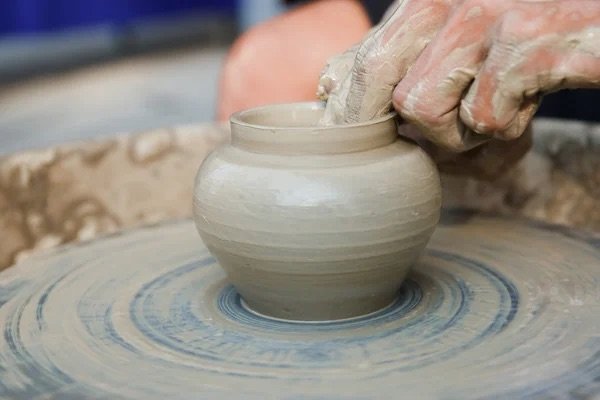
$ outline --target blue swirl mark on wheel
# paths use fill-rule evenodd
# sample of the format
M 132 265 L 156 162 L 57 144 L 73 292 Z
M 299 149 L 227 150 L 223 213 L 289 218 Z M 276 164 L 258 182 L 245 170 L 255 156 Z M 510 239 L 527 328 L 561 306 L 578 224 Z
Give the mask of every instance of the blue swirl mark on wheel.
M 402 340 L 418 337 L 422 346 L 440 340 L 452 329 L 460 329 L 460 323 L 470 311 L 470 305 L 474 301 L 472 292 L 463 280 L 438 268 L 431 277 L 417 272 L 410 277 L 400 291 L 398 300 L 388 308 L 367 316 L 350 320 L 311 324 L 292 323 L 263 317 L 247 310 L 243 305 L 239 295 L 231 285 L 224 285 L 215 299 L 218 315 L 199 314 L 191 299 L 194 294 L 205 290 L 212 282 L 201 282 L 185 275 L 201 268 L 219 268 L 211 257 L 182 266 L 149 282 L 135 296 L 130 306 L 131 318 L 136 327 L 155 343 L 188 355 L 219 362 L 233 362 L 254 367 L 306 368 L 344 366 L 348 350 L 381 340 L 395 340 L 401 346 Z M 462 268 L 467 268 L 485 277 L 499 293 L 500 302 L 497 313 L 489 316 L 489 322 L 467 340 L 436 354 L 409 349 L 402 356 L 409 360 L 396 369 L 413 369 L 450 358 L 482 342 L 486 337 L 502 331 L 513 319 L 518 307 L 518 293 L 514 285 L 501 274 L 474 260 L 447 252 L 429 250 L 431 256 L 458 264 Z M 175 280 L 189 278 L 181 290 L 171 295 L 168 315 L 158 315 L 154 296 L 161 292 L 162 296 L 169 295 L 169 284 Z M 355 333 L 334 337 L 320 334 L 338 330 L 345 333 L 355 329 Z M 453 311 L 441 320 L 437 312 L 443 305 Z M 428 304 L 423 305 L 423 285 L 430 285 Z M 360 327 L 380 325 L 382 329 L 370 329 L 363 334 Z M 233 323 L 225 327 L 221 322 L 223 318 Z M 424 307 L 417 313 L 411 313 L 416 307 Z M 301 336 L 302 331 L 314 334 Z M 275 362 L 283 358 L 286 362 Z
M 497 288 L 501 287 L 507 290 L 497 290 L 501 297 L 500 304 L 509 304 L 505 309 L 500 309 L 489 328 L 489 332 L 501 332 L 514 318 L 519 306 L 519 295 L 518 290 L 512 282 L 500 273 L 494 270 L 489 268 L 483 264 L 456 254 L 435 250 L 429 250 L 429 253 L 441 259 L 457 262 L 463 265 L 467 265 L 485 272 L 489 276 L 493 278 L 491 281 L 496 281 L 500 283 L 500 286 L 496 285 Z
M 20 388 L 3 386 L 3 380 L 0 378 L 0 395 L 9 398 L 22 396 L 26 392 L 29 399 L 43 394 L 47 391 L 58 389 L 64 384 L 73 384 L 74 380 L 67 374 L 50 362 L 42 367 L 31 354 L 22 340 L 21 321 L 27 307 L 31 304 L 35 305 L 37 334 L 41 335 L 46 325 L 43 320 L 43 312 L 46 301 L 52 290 L 68 275 L 68 271 L 58 277 L 43 293 L 35 303 L 36 293 L 29 295 L 7 318 L 3 331 L 3 337 L 8 347 L 23 370 L 22 373 L 30 378 L 32 383 Z M 15 290 L 21 288 L 21 283 L 17 283 Z M 0 373 L 4 370 L 0 362 Z

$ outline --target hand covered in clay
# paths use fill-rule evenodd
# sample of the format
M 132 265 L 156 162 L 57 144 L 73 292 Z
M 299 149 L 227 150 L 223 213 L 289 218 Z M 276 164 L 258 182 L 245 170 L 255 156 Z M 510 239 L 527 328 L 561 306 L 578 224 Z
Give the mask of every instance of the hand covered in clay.
M 325 122 L 336 123 L 365 121 L 387 113 L 393 106 L 405 121 L 411 122 L 428 141 L 441 148 L 455 152 L 464 152 L 492 138 L 479 153 L 496 153 L 509 150 L 510 146 L 501 141 L 519 138 L 526 130 L 543 94 L 565 88 L 600 87 L 600 0 L 559 0 L 539 1 L 529 0 L 403 0 L 396 4 L 378 26 L 373 29 L 359 45 L 332 59 L 322 74 L 318 91 L 320 97 L 327 100 Z

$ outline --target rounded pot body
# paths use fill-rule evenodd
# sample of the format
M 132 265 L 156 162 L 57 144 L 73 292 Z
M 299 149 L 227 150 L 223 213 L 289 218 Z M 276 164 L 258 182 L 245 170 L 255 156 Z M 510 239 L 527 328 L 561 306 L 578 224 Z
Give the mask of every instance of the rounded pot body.
M 414 144 L 398 137 L 395 117 L 391 115 L 368 123 L 336 126 L 318 126 L 324 108 L 319 103 L 297 103 L 261 107 L 236 114 L 231 118 L 232 142 L 214 151 L 203 163 L 196 177 L 194 193 L 194 218 L 200 235 L 248 306 L 256 312 L 273 317 L 296 320 L 327 320 L 348 318 L 373 312 L 392 303 L 405 276 L 427 243 L 439 219 L 441 203 L 441 188 L 436 166 L 424 151 Z

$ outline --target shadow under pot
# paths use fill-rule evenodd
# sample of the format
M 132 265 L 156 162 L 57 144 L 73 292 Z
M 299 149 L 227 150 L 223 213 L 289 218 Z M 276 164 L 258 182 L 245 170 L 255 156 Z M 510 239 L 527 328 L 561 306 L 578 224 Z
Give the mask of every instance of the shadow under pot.
M 320 103 L 297 103 L 265 106 L 237 113 L 231 117 L 231 143 L 217 149 L 205 159 L 196 176 L 194 192 L 194 218 L 199 234 L 249 308 L 262 315 L 289 320 L 314 321 L 344 319 L 371 313 L 391 304 L 409 270 L 425 247 L 439 220 L 441 204 L 441 188 L 437 168 L 427 154 L 414 144 L 399 137 L 394 114 L 364 123 L 332 126 L 318 126 L 324 110 Z

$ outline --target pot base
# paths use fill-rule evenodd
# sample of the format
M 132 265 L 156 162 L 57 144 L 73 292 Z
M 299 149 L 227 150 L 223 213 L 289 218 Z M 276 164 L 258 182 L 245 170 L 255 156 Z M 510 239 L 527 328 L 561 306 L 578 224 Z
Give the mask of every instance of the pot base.
M 328 309 L 334 308 L 332 312 L 326 312 L 307 313 L 307 308 L 303 308 L 300 312 L 294 311 L 298 304 L 288 307 L 279 304 L 267 304 L 263 307 L 255 305 L 251 306 L 241 297 L 241 305 L 249 312 L 261 317 L 275 321 L 300 324 L 318 324 L 336 322 L 347 322 L 363 318 L 367 318 L 372 315 L 382 312 L 391 307 L 398 301 L 397 293 L 390 296 L 381 297 L 371 300 L 359 299 L 350 303 L 340 304 L 325 304 Z M 304 315 L 306 318 L 300 319 L 290 317 L 290 315 Z M 313 307 L 321 307 L 322 310 L 324 305 L 316 305 Z
M 384 258 L 376 258 L 352 265 L 360 267 L 358 271 L 339 273 L 319 274 L 315 271 L 338 268 L 342 272 L 347 265 L 343 262 L 339 264 L 316 263 L 305 269 L 303 264 L 256 262 L 259 268 L 247 268 L 243 260 L 212 248 L 210 250 L 226 273 L 230 281 L 250 309 L 258 314 L 281 320 L 302 321 L 335 321 L 367 315 L 387 307 L 397 298 L 397 294 L 411 267 L 417 259 L 418 254 L 414 251 L 394 253 Z M 297 270 L 307 269 L 310 273 L 290 273 L 286 270 Z M 394 263 L 389 260 L 402 260 L 402 263 Z

